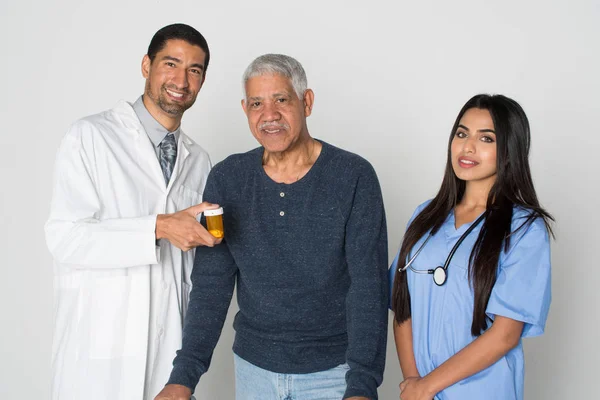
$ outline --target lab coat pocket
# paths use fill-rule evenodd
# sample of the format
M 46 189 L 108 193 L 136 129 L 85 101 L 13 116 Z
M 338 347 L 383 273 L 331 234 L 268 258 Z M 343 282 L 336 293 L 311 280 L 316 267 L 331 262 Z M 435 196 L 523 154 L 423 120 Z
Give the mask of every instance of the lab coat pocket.
M 90 302 L 90 337 L 90 357 L 97 359 L 108 359 L 122 356 L 124 352 L 129 306 L 129 289 L 130 283 L 128 275 L 96 278 L 91 285 Z
M 176 201 L 177 209 L 180 210 L 193 206 L 202 202 L 202 194 L 183 185 L 178 187 L 178 192 L 176 197 Z

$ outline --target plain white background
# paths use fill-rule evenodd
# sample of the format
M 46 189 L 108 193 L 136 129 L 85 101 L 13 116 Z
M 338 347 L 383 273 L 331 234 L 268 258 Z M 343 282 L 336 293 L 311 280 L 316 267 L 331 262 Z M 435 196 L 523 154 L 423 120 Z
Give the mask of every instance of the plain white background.
M 139 65 L 152 35 L 158 28 L 177 21 L 192 24 L 206 36 L 212 53 L 206 82 L 194 107 L 185 114 L 183 128 L 210 153 L 215 163 L 232 153 L 256 147 L 240 107 L 242 71 L 253 58 L 267 52 L 284 52 L 302 61 L 315 94 L 314 114 L 308 120 L 311 135 L 360 154 L 372 162 L 380 178 L 388 217 L 390 260 L 396 251 L 406 223 L 414 208 L 437 191 L 443 172 L 447 138 L 456 114 L 469 97 L 479 92 L 502 93 L 519 100 L 530 118 L 532 129 L 532 170 L 540 201 L 556 218 L 557 241 L 553 243 L 553 302 L 544 337 L 526 340 L 526 399 L 581 399 L 595 397 L 600 372 L 598 262 L 599 129 L 597 120 L 600 115 L 600 6 L 598 0 L 544 1 L 382 1 L 226 2 L 162 0 L 144 1 L 15 1 L 1 0 L 0 9 L 2 150 L 0 154 L 1 178 L 1 260 L 0 398 L 41 399 L 49 398 L 52 321 L 52 264 L 43 238 L 43 225 L 48 214 L 55 151 L 66 129 L 76 119 L 111 107 L 121 98 L 134 101 L 144 88 Z M 231 320 L 233 305 L 209 373 L 201 380 L 198 399 L 233 399 L 232 338 Z M 379 396 L 383 399 L 397 399 L 400 374 L 391 335 L 386 372 Z

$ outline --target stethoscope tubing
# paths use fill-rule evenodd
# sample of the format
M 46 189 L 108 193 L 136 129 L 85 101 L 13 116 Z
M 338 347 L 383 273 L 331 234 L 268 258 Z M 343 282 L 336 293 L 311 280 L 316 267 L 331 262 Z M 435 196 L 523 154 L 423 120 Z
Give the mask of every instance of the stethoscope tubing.
M 484 212 L 461 236 L 455 245 L 454 245 L 446 259 L 442 268 L 446 272 L 453 257 L 455 253 L 461 244 L 466 238 L 484 218 L 486 213 Z M 432 274 L 436 269 L 418 270 L 412 267 L 412 264 L 418 256 L 433 235 L 431 231 L 430 233 L 422 245 L 418 249 L 405 266 L 398 269 L 398 272 L 402 272 L 409 268 L 415 273 L 426 274 Z

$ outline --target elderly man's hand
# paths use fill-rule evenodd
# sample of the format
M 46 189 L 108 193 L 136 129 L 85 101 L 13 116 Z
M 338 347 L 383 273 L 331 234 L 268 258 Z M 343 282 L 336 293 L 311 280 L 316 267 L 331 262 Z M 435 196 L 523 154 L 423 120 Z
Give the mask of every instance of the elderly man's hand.
M 172 384 L 167 384 L 163 389 L 155 398 L 154 400 L 189 400 L 192 394 L 191 389 L 187 387 L 182 385 Z
M 197 215 L 207 210 L 219 208 L 219 205 L 204 202 L 172 214 L 161 214 L 157 216 L 156 225 L 156 239 L 166 239 L 172 244 L 183 251 L 187 251 L 198 246 L 205 246 L 212 247 L 220 243 L 222 239 L 218 239 L 211 235 L 196 219 Z

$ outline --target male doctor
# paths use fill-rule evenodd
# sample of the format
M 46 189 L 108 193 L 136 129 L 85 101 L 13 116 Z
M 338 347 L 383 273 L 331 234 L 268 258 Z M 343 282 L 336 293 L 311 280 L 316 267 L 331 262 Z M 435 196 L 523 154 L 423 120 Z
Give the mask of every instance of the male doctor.
M 180 130 L 180 123 L 184 111 L 192 106 L 202 86 L 209 61 L 209 50 L 205 38 L 194 28 L 179 23 L 162 28 L 155 34 L 142 61 L 142 73 L 146 81 L 144 93 L 133 105 L 122 100 L 114 109 L 78 120 L 65 135 L 57 155 L 53 198 L 49 220 L 45 227 L 47 244 L 54 258 L 56 319 L 52 361 L 53 375 L 52 400 L 128 400 L 149 399 L 161 390 L 169 375 L 176 350 L 181 347 L 182 325 L 190 289 L 190 275 L 196 246 L 213 246 L 220 243 L 197 222 L 196 216 L 205 210 L 218 206 L 202 202 L 202 193 L 211 164 L 207 153 Z

